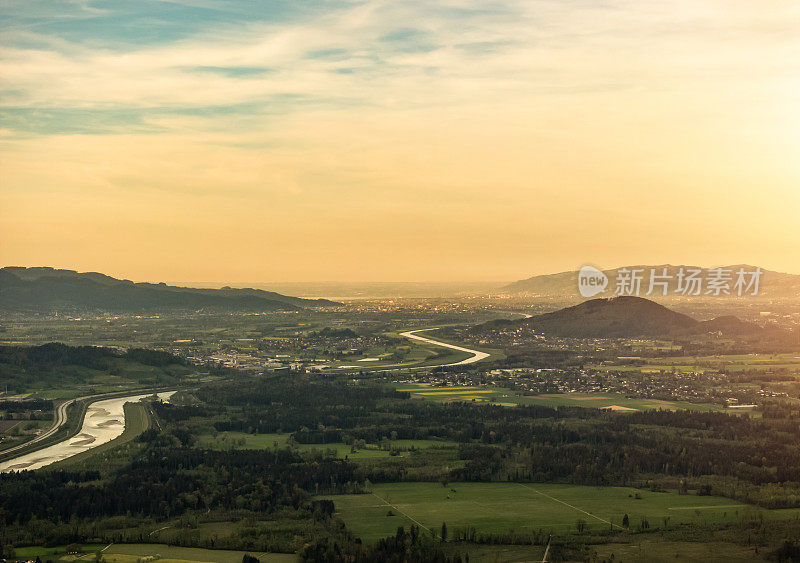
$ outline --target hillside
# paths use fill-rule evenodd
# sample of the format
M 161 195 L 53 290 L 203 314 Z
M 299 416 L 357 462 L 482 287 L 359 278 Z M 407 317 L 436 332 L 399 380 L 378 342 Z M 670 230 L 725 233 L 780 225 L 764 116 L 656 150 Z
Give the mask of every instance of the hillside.
M 202 289 L 147 283 L 136 283 L 93 272 L 86 273 L 43 267 L 34 268 L 14 267 L 0 268 L 0 311 L 39 314 L 99 311 L 118 313 L 153 313 L 183 311 L 226 312 L 264 312 L 336 305 L 335 302 L 322 299 L 302 299 L 264 290 L 223 288 L 219 289 Z
M 493 321 L 480 326 L 481 331 L 502 328 L 527 327 L 546 334 L 563 337 L 586 338 L 653 337 L 696 334 L 719 332 L 729 335 L 752 335 L 761 332 L 761 328 L 733 317 L 721 317 L 710 321 L 700 322 L 688 316 L 674 311 L 647 299 L 630 296 L 623 296 L 609 299 L 603 298 L 593 299 L 574 306 L 524 319 L 509 321 Z
M 4 383 L 3 391 L 7 390 L 10 395 L 54 389 L 74 388 L 86 393 L 112 391 L 127 387 L 140 387 L 145 386 L 160 387 L 178 384 L 195 371 L 183 359 L 161 351 L 133 348 L 126 351 L 92 346 L 70 346 L 59 343 L 49 343 L 39 346 L 0 346 L 0 378 Z
M 534 276 L 523 280 L 517 281 L 503 287 L 502 291 L 515 294 L 524 293 L 553 298 L 580 298 L 578 291 L 578 270 L 551 274 Z M 772 297 L 795 298 L 800 297 L 800 275 L 790 274 L 762 269 L 763 273 L 760 282 L 759 296 Z M 644 265 L 624 266 L 630 270 L 637 269 L 644 270 L 643 290 L 646 291 L 650 270 L 654 268 L 659 275 L 665 267 L 672 280 L 673 288 L 678 271 L 682 268 L 686 270 L 699 266 L 662 264 L 660 265 Z M 609 279 L 609 284 L 604 293 L 598 295 L 609 297 L 613 295 L 615 289 L 614 282 L 618 268 L 603 271 Z M 741 268 L 747 271 L 753 271 L 757 267 L 749 265 L 738 264 L 722 267 L 735 272 Z

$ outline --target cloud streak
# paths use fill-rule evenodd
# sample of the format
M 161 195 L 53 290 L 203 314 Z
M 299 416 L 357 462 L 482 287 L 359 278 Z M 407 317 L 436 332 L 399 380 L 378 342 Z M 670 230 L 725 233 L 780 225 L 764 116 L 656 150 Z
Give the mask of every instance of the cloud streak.
M 21 212 L 49 200 L 72 212 L 80 229 L 106 223 L 106 213 L 120 213 L 119 225 L 138 225 L 130 210 L 147 217 L 149 233 L 174 236 L 169 217 L 183 212 L 197 221 L 184 224 L 189 237 L 208 238 L 200 225 L 223 225 L 247 239 L 269 236 L 285 249 L 284 264 L 310 244 L 287 234 L 298 224 L 330 251 L 347 240 L 376 255 L 380 246 L 392 249 L 392 258 L 378 258 L 361 272 L 387 278 L 484 277 L 480 265 L 458 266 L 457 254 L 435 274 L 399 275 L 398 257 L 412 259 L 418 247 L 405 254 L 397 234 L 412 226 L 425 237 L 493 250 L 495 279 L 530 274 L 520 259 L 548 260 L 541 270 L 566 269 L 586 259 L 578 242 L 560 259 L 550 258 L 544 244 L 561 225 L 590 220 L 599 212 L 604 244 L 630 253 L 612 261 L 753 262 L 753 256 L 693 257 L 678 252 L 705 233 L 703 209 L 731 230 L 738 220 L 760 224 L 754 240 L 737 239 L 737 249 L 756 249 L 777 236 L 800 235 L 796 224 L 799 138 L 800 8 L 795 2 L 769 1 L 766 6 L 738 0 L 673 1 L 657 4 L 632 1 L 385 2 L 287 3 L 266 10 L 260 2 L 190 0 L 178 2 L 76 2 L 68 9 L 54 10 L 51 3 L 9 2 L 0 55 L 0 153 L 5 184 L 0 206 Z M 40 211 L 33 221 L 42 234 L 35 238 L 15 215 L 5 222 L 3 255 L 12 262 L 41 252 L 55 216 Z M 631 246 L 625 233 L 648 228 L 641 209 L 658 209 L 666 230 Z M 97 252 L 62 249 L 80 263 Z M 187 262 L 196 264 L 202 254 L 187 248 Z M 352 279 L 359 275 L 342 272 L 327 279 Z M 321 256 L 318 261 L 323 271 L 336 267 Z M 276 275 L 267 268 L 245 279 Z M 142 235 L 150 257 L 156 242 Z M 299 265 L 294 280 L 312 271 Z M 153 269 L 170 262 L 166 252 Z M 191 279 L 191 268 L 173 278 Z M 691 225 L 685 237 L 673 231 Z M 639 255 L 650 248 L 659 258 Z

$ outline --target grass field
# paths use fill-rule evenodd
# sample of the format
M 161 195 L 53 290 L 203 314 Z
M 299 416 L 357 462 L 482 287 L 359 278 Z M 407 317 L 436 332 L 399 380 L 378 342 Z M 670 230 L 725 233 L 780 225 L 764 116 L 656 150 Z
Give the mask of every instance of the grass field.
M 541 530 L 564 533 L 574 533 L 580 519 L 591 529 L 621 529 L 623 515 L 628 513 L 631 528 L 637 528 L 645 518 L 651 527 L 668 527 L 681 523 L 698 522 L 707 523 L 732 521 L 761 514 L 777 517 L 797 516 L 797 510 L 769 511 L 720 497 L 658 493 L 621 487 L 595 487 L 549 484 L 494 483 L 455 483 L 444 486 L 440 483 L 395 483 L 373 485 L 373 494 L 326 496 L 335 502 L 337 514 L 354 533 L 368 542 L 394 533 L 399 525 L 408 528 L 412 524 L 437 532 L 445 521 L 451 532 L 461 527 L 474 526 L 479 533 Z
M 51 558 L 57 561 L 95 561 L 95 552 L 102 551 L 104 561 L 111 563 L 137 563 L 139 558 L 158 556 L 158 561 L 169 563 L 241 563 L 243 555 L 248 552 L 221 550 L 211 550 L 196 548 L 175 547 L 162 544 L 117 544 L 105 545 L 92 544 L 81 546 L 83 555 L 67 555 L 64 546 L 52 548 L 36 547 L 23 547 L 15 550 L 15 556 L 22 558 Z M 265 563 L 288 563 L 296 561 L 297 557 L 291 554 L 257 553 L 249 553 Z
M 5 450 L 20 445 L 33 439 L 38 435 L 33 432 L 38 428 L 41 432 L 52 425 L 52 420 L 0 420 L 0 453 Z
M 621 394 L 607 393 L 579 393 L 547 394 L 527 396 L 510 389 L 486 386 L 465 386 L 435 387 L 425 384 L 398 384 L 397 391 L 409 391 L 413 398 L 432 400 L 439 402 L 459 401 L 490 402 L 506 406 L 522 405 L 565 406 L 575 406 L 595 408 L 609 408 L 620 411 L 631 410 L 647 410 L 652 409 L 710 411 L 721 410 L 721 406 L 716 404 L 669 401 L 650 399 L 629 398 Z
M 458 543 L 456 544 L 447 544 L 447 547 L 463 556 L 466 553 L 469 557 L 469 563 L 523 563 L 538 562 L 542 560 L 544 553 L 544 547 L 536 545 L 481 545 L 465 543 Z
M 625 544 L 613 543 L 591 546 L 599 560 L 622 562 L 654 562 L 652 563 L 683 561 L 725 562 L 764 560 L 755 551 L 753 547 L 737 545 L 729 542 L 722 542 L 654 541 L 647 538 L 636 543 Z
M 639 398 L 629 398 L 621 394 L 609 393 L 565 393 L 563 394 L 544 394 L 536 396 L 526 396 L 521 398 L 520 404 L 538 404 L 548 406 L 578 406 L 598 408 L 612 408 L 612 410 L 623 410 L 627 409 L 642 410 L 660 409 L 669 410 L 689 410 L 705 412 L 722 410 L 721 405 L 706 403 L 696 403 Z M 612 407 L 622 407 L 622 409 L 616 409 Z
M 655 373 L 661 371 L 691 372 L 716 371 L 724 369 L 730 372 L 749 370 L 771 371 L 782 369 L 788 372 L 800 375 L 800 356 L 792 352 L 782 354 L 753 354 L 702 356 L 686 356 L 643 359 L 644 364 L 640 366 L 623 363 L 619 365 L 611 364 L 594 364 L 589 367 L 603 371 L 641 371 L 647 373 Z
M 58 558 L 67 555 L 65 546 L 49 547 L 29 546 L 31 547 L 21 547 L 15 548 L 15 557 L 23 559 L 34 559 L 38 556 L 43 559 L 48 558 Z M 93 553 L 103 549 L 106 545 L 96 544 L 84 544 L 80 546 L 84 553 Z
M 457 442 L 433 440 L 391 440 L 387 442 L 388 449 L 383 449 L 377 444 L 370 444 L 353 452 L 350 445 L 340 442 L 325 444 L 299 444 L 295 443 L 290 446 L 289 433 L 273 434 L 250 434 L 239 432 L 225 432 L 217 435 L 204 434 L 199 436 L 198 446 L 213 449 L 259 449 L 291 447 L 300 451 L 309 451 L 316 450 L 323 451 L 332 450 L 336 452 L 336 457 L 356 460 L 389 457 L 392 449 L 399 450 L 395 457 L 403 457 L 409 454 L 408 449 L 425 449 L 433 447 L 444 448 L 457 448 Z

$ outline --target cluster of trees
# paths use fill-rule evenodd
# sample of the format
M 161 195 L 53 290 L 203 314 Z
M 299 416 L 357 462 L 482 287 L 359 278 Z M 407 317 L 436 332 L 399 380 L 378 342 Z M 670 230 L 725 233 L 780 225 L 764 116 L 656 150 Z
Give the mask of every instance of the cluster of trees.
M 298 509 L 310 502 L 307 490 L 321 493 L 354 492 L 355 467 L 349 462 L 328 458 L 308 460 L 287 449 L 274 451 L 251 450 L 218 451 L 163 447 L 151 447 L 146 454 L 109 480 L 100 480 L 96 474 L 64 474 L 60 472 L 24 472 L 20 474 L 0 474 L 0 523 L 23 525 L 33 518 L 68 521 L 72 518 L 95 518 L 120 515 L 155 516 L 160 519 L 174 518 L 192 510 L 225 510 L 244 509 L 256 512 L 271 512 L 283 507 Z
M 32 347 L 16 346 L 0 346 L 0 378 L 8 388 L 9 392 L 21 393 L 32 388 L 47 386 L 60 386 L 84 382 L 95 375 L 103 373 L 110 373 L 124 376 L 130 373 L 130 378 L 137 383 L 152 385 L 175 384 L 188 370 L 185 359 L 161 351 L 133 348 L 126 351 L 92 346 L 70 346 L 58 343 L 50 343 Z M 141 366 L 154 367 L 158 370 L 142 370 Z M 138 369 L 125 369 L 129 366 Z
M 0 364 L 37 370 L 50 369 L 67 365 L 76 365 L 99 370 L 108 368 L 111 364 L 110 360 L 114 358 L 123 358 L 145 365 L 162 367 L 175 364 L 184 365 L 186 360 L 165 352 L 147 349 L 133 348 L 123 352 L 115 349 L 93 346 L 70 346 L 59 343 L 50 343 L 38 346 L 0 346 Z
M 338 536 L 344 534 L 341 524 L 330 519 L 335 509 L 331 501 L 314 501 L 311 494 L 363 492 L 363 486 L 355 481 L 353 464 L 321 455 L 302 456 L 287 449 L 274 451 L 265 450 L 215 451 L 181 447 L 178 439 L 170 433 L 149 431 L 141 437 L 144 449 L 126 466 L 109 474 L 94 470 L 75 471 L 57 470 L 0 474 L 0 545 L 59 544 L 88 541 L 94 538 L 117 542 L 147 541 L 151 532 L 169 522 L 174 523 L 161 539 L 179 545 L 191 545 L 200 547 L 295 552 L 314 537 Z M 237 522 L 228 536 L 216 537 L 198 528 L 197 523 L 201 518 Z M 272 519 L 280 525 L 264 522 Z
M 373 546 L 364 546 L 359 542 L 344 542 L 323 538 L 314 541 L 300 552 L 300 561 L 315 562 L 346 561 L 356 563 L 404 563 L 410 561 L 416 561 L 434 563 L 459 563 L 463 561 L 460 553 L 449 553 L 444 550 L 442 544 L 430 533 L 421 532 L 417 526 L 412 525 L 407 533 L 403 527 L 399 527 L 395 535 L 380 540 Z M 469 560 L 468 555 L 465 560 Z
M 301 551 L 304 560 L 397 561 L 458 561 L 440 545 L 442 537 L 478 542 L 507 541 L 514 538 L 490 537 L 475 529 L 442 530 L 438 540 L 416 530 L 404 531 L 373 546 L 364 546 L 351 537 L 334 515 L 334 502 L 313 500 L 317 494 L 368 492 L 370 482 L 414 480 L 567 482 L 592 485 L 627 485 L 647 482 L 654 488 L 700 489 L 703 494 L 720 494 L 770 507 L 800 506 L 800 433 L 795 412 L 776 409 L 767 417 L 758 419 L 721 413 L 650 411 L 624 414 L 572 407 L 503 407 L 486 404 L 421 402 L 380 385 L 346 383 L 329 379 L 280 376 L 268 379 L 241 380 L 237 385 L 210 383 L 195 390 L 196 403 L 153 405 L 161 424 L 141 434 L 127 464 L 93 471 L 42 471 L 0 475 L 0 543 L 71 542 L 99 538 L 109 541 L 147 541 L 149 533 L 168 520 L 184 522 L 160 536 L 178 545 L 272 551 Z M 199 447 L 198 435 L 213 428 L 257 432 L 290 432 L 297 443 L 370 442 L 399 439 L 443 438 L 459 443 L 457 448 L 416 450 L 412 455 L 359 463 L 335 458 L 335 450 L 302 453 L 291 449 L 234 450 L 220 451 Z M 234 532 L 222 538 L 211 537 L 195 524 L 202 518 L 238 522 Z
M 204 406 L 181 407 L 159 406 L 161 416 L 179 426 L 193 419 L 207 424 L 210 417 L 216 430 L 254 433 L 291 432 L 294 442 L 308 444 L 362 441 L 375 444 L 387 439 L 446 439 L 460 443 L 458 457 L 464 463 L 442 475 L 443 468 L 410 472 L 403 464 L 389 463 L 356 468 L 356 480 L 387 481 L 426 478 L 472 481 L 514 480 L 543 482 L 556 481 L 590 485 L 628 485 L 638 483 L 643 477 L 673 483 L 678 477 L 714 486 L 713 492 L 769 507 L 800 506 L 800 431 L 796 411 L 773 409 L 768 417 L 731 416 L 722 412 L 650 411 L 623 414 L 576 407 L 519 406 L 511 408 L 484 404 L 408 401 L 408 396 L 377 385 L 348 385 L 324 379 L 299 379 L 288 376 L 269 379 L 269 384 L 209 385 L 197 392 Z
M 17 413 L 35 411 L 53 411 L 53 403 L 51 400 L 39 399 L 26 399 L 28 400 L 10 401 L 0 401 L 0 413 Z

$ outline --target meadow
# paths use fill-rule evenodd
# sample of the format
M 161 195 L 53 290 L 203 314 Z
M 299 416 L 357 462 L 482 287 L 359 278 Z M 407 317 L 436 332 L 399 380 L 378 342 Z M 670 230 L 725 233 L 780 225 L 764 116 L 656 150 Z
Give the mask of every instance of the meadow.
M 669 372 L 673 371 L 680 372 L 724 371 L 733 372 L 752 370 L 772 371 L 779 370 L 800 375 L 800 355 L 792 353 L 762 354 L 753 353 L 749 354 L 733 354 L 719 355 L 642 358 L 641 365 L 634 365 L 627 362 L 618 364 L 614 363 L 590 364 L 590 368 L 605 371 L 640 371 L 647 373 Z
M 102 553 L 103 560 L 109 563 L 137 563 L 142 558 L 151 557 L 166 563 L 241 563 L 243 556 L 248 552 L 240 551 L 177 547 L 163 544 L 112 544 L 107 546 L 98 544 L 86 544 L 80 546 L 81 554 L 67 554 L 67 546 L 51 547 L 22 547 L 15 550 L 16 557 L 33 559 L 38 556 L 43 559 L 52 559 L 59 562 L 76 561 L 94 561 L 98 552 Z M 297 561 L 297 556 L 290 554 L 258 553 L 249 553 L 265 563 L 287 563 Z
M 491 386 L 458 386 L 436 387 L 419 383 L 404 383 L 397 385 L 396 390 L 409 392 L 413 398 L 444 402 L 456 401 L 489 402 L 505 406 L 528 405 L 539 405 L 552 407 L 569 406 L 608 409 L 623 412 L 655 409 L 674 410 L 691 410 L 703 412 L 721 410 L 721 406 L 708 403 L 696 403 L 640 398 L 629 398 L 622 394 L 610 393 L 573 393 L 525 395 L 510 389 Z
M 797 510 L 766 510 L 721 497 L 688 494 L 680 495 L 675 492 L 653 492 L 624 487 L 598 487 L 551 484 L 505 483 L 407 483 L 373 484 L 371 494 L 325 496 L 336 504 L 336 513 L 354 533 L 366 542 L 393 534 L 400 525 L 409 528 L 412 524 L 438 534 L 444 521 L 452 535 L 460 528 L 474 527 L 478 534 L 514 532 L 527 533 L 536 530 L 558 533 L 576 532 L 580 521 L 587 530 L 611 529 L 622 530 L 624 515 L 628 515 L 630 528 L 667 528 L 686 523 L 708 524 L 737 521 L 762 515 L 770 517 L 792 517 L 798 514 Z
M 592 546 L 592 550 L 600 560 L 613 560 L 619 562 L 650 562 L 654 563 L 686 561 L 725 562 L 764 560 L 758 554 L 758 547 L 739 545 L 731 542 L 711 541 L 658 541 L 649 539 L 636 541 L 629 543 L 611 543 Z
M 414 449 L 443 448 L 457 448 L 457 442 L 441 440 L 388 440 L 381 444 L 368 444 L 353 451 L 353 447 L 340 441 L 326 444 L 302 444 L 291 441 L 289 433 L 251 434 L 240 432 L 223 432 L 216 435 L 208 434 L 202 434 L 198 436 L 198 447 L 223 450 L 234 449 L 268 449 L 289 447 L 301 452 L 314 451 L 334 451 L 337 458 L 355 460 L 394 457 L 405 457 Z

